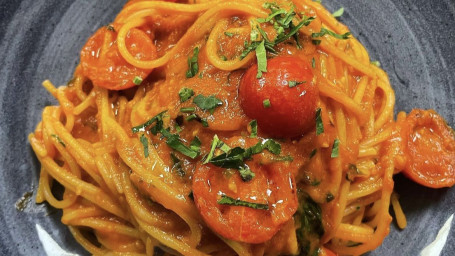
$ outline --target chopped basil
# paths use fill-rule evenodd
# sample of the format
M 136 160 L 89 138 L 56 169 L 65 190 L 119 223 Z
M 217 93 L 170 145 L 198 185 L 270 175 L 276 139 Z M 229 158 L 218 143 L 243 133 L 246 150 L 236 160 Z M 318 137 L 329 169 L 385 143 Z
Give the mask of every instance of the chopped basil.
M 319 186 L 321 182 L 322 181 L 316 180 L 315 180 L 311 182 L 311 186 Z
M 136 85 L 140 85 L 143 81 L 143 79 L 141 77 L 137 76 L 135 76 L 133 80 L 133 83 Z
M 335 139 L 334 142 L 331 155 L 331 158 L 337 158 L 339 155 L 339 145 L 340 141 L 339 139 Z
M 377 67 L 381 67 L 381 63 L 378 61 L 371 61 L 371 64 L 377 66 Z
M 234 34 L 229 32 L 224 32 L 224 34 L 228 37 L 233 37 Z
M 246 166 L 241 166 L 239 170 L 239 173 L 241 177 L 244 182 L 247 182 L 251 180 L 255 177 L 255 173 L 251 171 L 251 169 L 247 167 L 249 166 L 244 165 Z
M 168 140 L 166 142 L 169 147 L 183 154 L 184 155 L 194 159 L 199 156 L 200 152 L 199 150 L 194 150 L 194 148 L 184 145 L 182 141 L 180 139 L 179 135 L 175 134 L 171 134 L 168 129 L 161 129 L 160 133 Z
M 198 64 L 198 60 L 199 48 L 197 47 L 193 49 L 193 54 L 192 56 L 188 58 L 188 71 L 186 72 L 186 76 L 187 78 L 191 78 L 195 76 L 198 73 L 199 69 Z
M 203 162 L 203 164 L 207 164 L 212 158 L 214 156 L 215 150 L 217 147 L 220 140 L 219 139 L 217 135 L 214 135 L 209 153 Z
M 326 202 L 332 202 L 330 201 L 334 200 L 334 195 L 332 193 L 328 192 L 326 196 Z
M 321 44 L 322 41 L 320 40 L 312 40 L 312 44 L 317 46 Z
M 106 26 L 106 29 L 110 31 L 115 32 L 115 29 L 113 25 L 110 24 Z
M 144 155 L 146 159 L 149 156 L 148 141 L 147 137 L 143 134 L 141 134 L 140 138 L 140 142 L 142 143 L 144 150 Z
M 203 127 L 209 127 L 207 120 L 205 118 L 201 118 L 199 115 L 192 113 L 194 114 L 189 115 L 186 119 L 187 121 L 191 121 L 194 120 L 202 124 Z
M 288 84 L 289 88 L 292 88 L 304 83 L 306 83 L 306 81 L 288 81 Z
M 316 61 L 314 57 L 312 59 L 312 68 L 316 68 Z
M 201 142 L 200 140 L 196 135 L 192 141 L 191 140 L 190 147 L 193 151 L 200 152 L 201 146 Z
M 320 134 L 324 133 L 324 127 L 322 119 L 322 115 L 321 108 L 317 108 L 316 113 L 316 135 L 320 135 Z
M 256 55 L 258 66 L 257 78 L 261 78 L 262 76 L 262 72 L 267 72 L 267 61 L 265 45 L 264 46 L 265 41 L 261 41 L 261 42 L 256 49 Z
M 320 206 L 315 202 L 314 202 L 310 196 L 299 190 L 299 207 L 297 211 L 295 219 L 299 222 L 300 226 L 296 231 L 296 235 L 300 246 L 300 255 L 308 255 L 319 246 L 319 240 L 324 234 L 324 230 L 322 220 L 322 211 Z
M 332 13 L 332 16 L 336 18 L 341 17 L 344 13 L 344 8 L 342 7 L 336 11 Z
M 173 165 L 171 169 L 172 171 L 176 171 L 176 172 L 180 177 L 184 177 L 186 173 L 185 172 L 183 169 L 181 160 L 176 157 L 174 153 L 170 152 L 171 160 L 173 161 Z
M 265 99 L 263 102 L 264 109 L 265 108 L 270 108 L 271 107 L 271 103 L 269 99 Z
M 321 28 L 320 32 L 318 33 L 312 33 L 311 37 L 313 38 L 317 38 L 322 37 L 325 35 L 329 35 L 335 38 L 340 39 L 349 39 L 349 36 L 352 34 L 349 32 L 344 33 L 346 34 L 338 34 L 332 31 L 325 28 Z
M 292 156 L 288 155 L 289 156 L 273 156 L 270 160 L 274 162 L 292 162 L 294 160 Z
M 271 139 L 267 139 L 263 144 L 262 142 L 262 148 L 265 149 L 266 149 L 273 154 L 278 155 L 281 153 L 281 145 L 277 142 L 276 141 Z M 258 147 L 259 143 L 254 146 L 254 147 Z M 262 149 L 261 150 L 262 152 Z
M 253 28 L 250 33 L 250 40 L 252 41 L 256 41 L 259 35 L 259 31 L 258 30 Z
M 51 134 L 52 137 L 56 139 L 58 143 L 59 143 L 64 147 L 66 147 L 66 145 L 63 141 L 59 136 L 55 134 Z
M 193 103 L 203 110 L 208 110 L 212 115 L 216 107 L 223 105 L 223 102 L 219 99 L 217 98 L 213 95 L 207 97 L 201 94 L 199 94 L 193 99 Z
M 132 130 L 133 133 L 136 133 L 140 131 L 144 131 L 146 127 L 156 122 L 156 124 L 155 126 L 151 128 L 151 132 L 155 135 L 163 128 L 163 119 L 162 121 L 164 114 L 168 111 L 163 111 L 152 118 L 143 124 L 133 127 Z
M 310 159 L 316 155 L 317 151 L 317 149 L 313 149 L 312 152 L 311 152 L 309 157 Z
M 182 103 L 186 101 L 191 98 L 194 94 L 194 91 L 192 89 L 188 88 L 182 88 L 182 90 L 181 88 L 179 92 L 180 102 Z
M 222 55 L 220 58 L 224 61 L 227 61 L 228 60 L 226 56 Z
M 247 207 L 255 209 L 267 210 L 269 209 L 268 204 L 264 204 L 256 203 L 249 202 L 233 198 L 223 194 L 219 200 L 217 202 L 218 204 L 225 205 L 240 206 Z
M 185 113 L 191 113 L 195 111 L 195 108 L 193 107 L 188 107 L 184 108 L 180 108 L 180 112 Z
M 250 130 L 251 128 L 250 137 L 252 138 L 256 138 L 257 136 L 257 120 L 252 120 L 249 124 Z

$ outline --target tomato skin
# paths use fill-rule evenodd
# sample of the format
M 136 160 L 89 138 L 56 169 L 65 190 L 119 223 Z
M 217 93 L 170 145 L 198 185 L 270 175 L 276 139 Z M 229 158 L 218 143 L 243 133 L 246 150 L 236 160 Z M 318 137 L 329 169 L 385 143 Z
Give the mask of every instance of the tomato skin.
M 250 243 L 262 243 L 271 239 L 277 233 L 281 226 L 289 220 L 297 210 L 298 204 L 294 179 L 291 174 L 283 164 L 261 165 L 252 161 L 248 161 L 249 166 L 256 176 L 249 182 L 242 181 L 237 171 L 233 170 L 228 171 L 209 164 L 203 165 L 199 163 L 194 174 L 192 187 L 195 203 L 204 220 L 212 230 L 224 237 L 232 240 Z M 241 206 L 221 205 L 216 202 L 220 199 L 222 193 L 233 198 L 255 203 L 267 203 L 269 207 L 268 211 Z
M 151 70 L 140 69 L 128 63 L 121 55 L 118 49 L 116 41 L 117 33 L 106 28 L 102 27 L 90 38 L 84 46 L 81 52 L 81 65 L 83 74 L 92 81 L 94 85 L 113 90 L 123 90 L 135 86 L 133 81 L 136 76 L 145 79 Z M 131 29 L 126 38 L 127 48 L 134 57 L 143 60 L 148 60 L 155 59 L 157 55 L 157 51 L 155 46 L 149 36 L 144 32 L 138 29 Z
M 263 73 L 262 78 L 257 79 L 257 64 L 248 69 L 242 78 L 239 89 L 240 102 L 243 109 L 247 116 L 257 120 L 259 128 L 266 133 L 274 137 L 285 138 L 293 138 L 302 135 L 313 127 L 315 123 L 315 113 L 318 96 L 318 92 L 317 88 L 313 83 L 313 74 L 311 68 L 308 63 L 296 57 L 287 56 L 285 57 L 278 57 L 268 60 L 267 69 L 269 71 Z M 289 81 L 302 82 L 306 82 L 291 88 L 289 87 Z M 263 100 L 270 99 L 271 106 L 268 108 L 264 108 Z
M 407 162 L 404 170 L 404 174 L 414 181 L 422 185 L 433 188 L 452 187 L 455 183 L 455 136 L 453 131 L 446 123 L 442 117 L 432 110 L 427 111 L 415 109 L 406 118 L 405 134 L 407 141 Z

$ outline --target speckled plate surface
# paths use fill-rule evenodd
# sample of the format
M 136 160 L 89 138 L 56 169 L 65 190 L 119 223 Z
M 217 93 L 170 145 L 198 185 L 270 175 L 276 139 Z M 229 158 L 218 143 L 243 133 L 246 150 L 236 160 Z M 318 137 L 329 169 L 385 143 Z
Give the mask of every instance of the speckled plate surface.
M 124 5 L 124 0 L 0 0 L 0 226 L 0 255 L 45 255 L 35 228 L 36 223 L 42 226 L 65 250 L 83 255 L 87 254 L 73 239 L 66 227 L 60 223 L 61 214 L 45 204 L 36 205 L 32 202 L 21 212 L 16 210 L 15 203 L 25 192 L 34 191 L 38 182 L 39 165 L 26 138 L 39 121 L 44 106 L 56 103 L 40 84 L 43 80 L 49 78 L 56 84 L 62 84 L 69 80 L 79 59 L 79 51 L 87 39 L 98 27 L 108 24 Z M 389 76 L 396 93 L 397 103 L 395 109 L 409 111 L 413 108 L 433 108 L 443 115 L 451 126 L 455 126 L 455 0 L 449 0 L 379 0 L 323 0 L 326 7 L 333 11 L 342 6 L 346 9 L 341 21 L 347 24 L 369 51 L 373 60 L 379 60 Z M 395 224 L 391 224 L 391 232 L 380 247 L 368 255 L 418 255 L 422 248 L 431 242 L 448 217 L 455 212 L 455 188 L 436 190 L 420 187 L 398 175 L 395 180 L 404 210 L 408 218 L 408 227 L 403 231 L 399 231 Z M 452 229 L 442 255 L 455 255 L 455 228 Z

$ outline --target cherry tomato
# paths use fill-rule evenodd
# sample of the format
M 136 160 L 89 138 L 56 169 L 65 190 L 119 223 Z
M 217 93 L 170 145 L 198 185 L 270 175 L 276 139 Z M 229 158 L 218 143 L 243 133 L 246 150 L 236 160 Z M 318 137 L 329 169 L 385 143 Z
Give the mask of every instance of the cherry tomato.
M 442 117 L 432 110 L 427 111 L 415 109 L 406 117 L 407 129 L 407 153 L 408 159 L 404 171 L 405 175 L 421 185 L 433 188 L 450 187 L 455 184 L 455 136 L 454 132 L 446 123 Z
M 210 164 L 197 166 L 194 174 L 192 187 L 195 203 L 201 215 L 210 228 L 222 236 L 229 239 L 249 243 L 261 243 L 270 240 L 283 224 L 291 218 L 297 209 L 298 204 L 293 177 L 283 164 L 263 165 L 249 161 L 248 163 L 255 176 L 250 182 L 243 182 L 236 170 L 221 169 Z M 255 209 L 244 206 L 220 205 L 218 201 L 223 193 L 232 198 L 254 203 L 267 204 L 269 209 L 267 210 Z
M 138 68 L 128 63 L 121 55 L 118 49 L 116 41 L 117 33 L 104 27 L 98 30 L 86 43 L 81 52 L 81 63 L 83 74 L 89 78 L 95 85 L 113 90 L 123 90 L 135 86 L 134 81 L 135 77 L 145 78 L 152 71 Z M 144 32 L 138 29 L 131 29 L 126 38 L 126 42 L 127 48 L 132 55 L 141 60 L 150 60 L 157 58 L 157 51 L 155 46 L 149 36 Z
M 267 66 L 267 72 L 263 73 L 261 78 L 257 79 L 257 64 L 248 69 L 241 80 L 239 91 L 240 101 L 242 107 L 247 116 L 257 120 L 260 129 L 273 137 L 288 138 L 292 138 L 302 135 L 313 127 L 315 123 L 315 115 L 316 105 L 318 98 L 318 92 L 317 88 L 313 83 L 313 74 L 308 63 L 296 57 L 277 57 L 269 60 Z M 270 101 L 270 107 L 265 106 L 264 101 Z

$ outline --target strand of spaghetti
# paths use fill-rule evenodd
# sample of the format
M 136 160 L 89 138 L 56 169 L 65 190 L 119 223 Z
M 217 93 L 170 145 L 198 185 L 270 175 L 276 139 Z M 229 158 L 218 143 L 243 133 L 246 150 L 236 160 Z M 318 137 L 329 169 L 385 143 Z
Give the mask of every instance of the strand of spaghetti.
M 44 179 L 42 181 L 42 187 L 45 200 L 52 206 L 55 208 L 60 209 L 66 208 L 72 205 L 76 202 L 77 198 L 77 196 L 73 193 L 69 193 L 65 191 L 65 192 L 68 196 L 65 198 L 61 200 L 56 199 L 52 193 L 51 188 L 49 175 L 45 172 L 44 175 L 40 178 Z
M 39 180 L 35 201 L 37 204 L 42 203 L 45 201 L 44 188 L 44 181 L 45 175 L 48 175 L 46 171 L 43 167 L 40 167 L 40 175 Z
M 382 181 L 381 179 L 377 179 L 372 182 L 368 180 L 360 184 L 356 184 L 357 186 L 356 190 L 351 190 L 348 194 L 348 200 L 352 200 L 358 198 L 371 194 L 382 189 Z
M 94 203 L 98 205 L 109 212 L 124 219 L 126 218 L 126 216 L 122 209 L 118 207 L 116 202 L 109 197 L 106 193 L 99 188 L 89 183 L 82 181 L 72 174 L 67 172 L 56 164 L 50 157 L 39 158 L 41 163 L 51 176 L 55 179 L 61 184 L 68 189 Z
M 342 108 L 341 105 L 335 102 L 334 104 L 335 108 L 336 126 L 338 138 L 339 138 L 342 145 L 346 145 L 347 143 L 347 139 L 346 122 L 346 118 Z
M 363 206 L 361 206 L 359 211 L 357 215 L 352 222 L 353 225 L 358 226 L 362 225 L 362 222 L 364 218 L 365 209 L 367 209 Z
M 335 237 L 341 238 L 344 240 L 348 240 L 356 242 L 366 242 L 372 239 L 373 231 L 359 226 L 350 225 L 350 224 L 341 223 L 338 227 L 335 234 Z
M 37 139 L 34 133 L 30 133 L 28 137 L 28 139 L 33 150 L 38 157 L 43 157 L 47 155 L 48 154 L 46 149 L 45 148 L 42 144 L 40 140 Z
M 374 148 L 360 148 L 359 151 L 358 157 L 361 158 L 369 157 L 373 157 L 378 155 L 378 151 Z
M 360 144 L 360 147 L 364 148 L 368 148 L 379 144 L 379 143 L 383 142 L 388 139 L 389 139 L 392 134 L 392 127 L 389 126 L 379 133 L 372 137 L 364 141 Z
M 60 105 L 63 110 L 63 112 L 65 115 L 65 128 L 70 132 L 71 132 L 74 126 L 75 119 L 73 113 L 74 105 L 66 96 L 65 90 L 66 86 L 62 86 L 57 89 L 57 101 L 58 99 Z
M 174 57 L 178 50 L 182 48 L 185 45 L 190 45 L 197 39 L 202 38 L 203 33 L 204 34 L 212 28 L 216 20 L 210 18 L 214 15 L 218 14 L 217 20 L 218 19 L 237 13 L 242 13 L 252 15 L 258 17 L 266 17 L 267 13 L 260 9 L 244 3 L 236 3 L 224 2 L 213 7 L 208 10 L 198 18 L 185 34 L 172 49 L 165 53 L 165 55 L 157 59 L 145 61 L 136 59 L 135 57 L 130 54 L 127 48 L 125 39 L 129 30 L 136 27 L 141 26 L 144 22 L 143 18 L 137 18 L 127 23 L 121 27 L 117 36 L 117 42 L 120 54 L 130 64 L 139 68 L 147 69 L 151 69 L 165 65 L 170 59 Z
M 95 206 L 89 206 L 91 207 L 87 207 L 75 209 L 65 209 L 61 219 L 62 223 L 66 225 L 71 225 L 71 221 L 72 221 L 79 218 L 98 217 L 102 216 L 107 215 L 107 212 Z
M 319 3 L 311 0 L 307 0 L 303 1 L 299 0 L 293 0 L 293 2 L 300 10 L 304 9 L 304 5 L 303 4 L 310 7 L 317 13 L 317 17 L 321 19 L 325 24 L 329 24 L 331 29 L 335 31 L 335 32 L 339 34 L 343 34 L 349 31 L 348 27 L 344 25 L 341 23 Z
M 80 104 L 75 107 L 74 106 L 73 113 L 75 115 L 79 115 L 85 110 L 89 107 L 94 105 L 95 103 L 95 92 L 93 89 L 90 94 L 86 97 L 85 98 Z
M 222 240 L 240 256 L 252 256 L 251 248 L 249 245 L 239 242 L 234 241 L 227 239 L 224 238 L 220 236 L 217 236 Z
M 87 95 L 84 91 L 84 88 L 83 88 L 85 81 L 84 77 L 80 75 L 77 75 L 75 74 L 72 80 L 68 83 L 70 87 L 72 83 L 72 87 L 76 89 L 74 91 L 79 99 L 79 100 L 83 101 L 86 99 Z
M 49 93 L 53 95 L 54 98 L 57 98 L 57 88 L 55 88 L 55 86 L 48 80 L 44 80 L 46 81 L 43 81 L 42 85 Z
M 103 249 L 99 248 L 83 236 L 78 227 L 68 226 L 69 229 L 76 241 L 83 247 L 93 255 L 105 255 L 109 252 L 105 249 Z
M 344 210 L 346 207 L 347 201 L 347 197 L 349 190 L 350 186 L 350 182 L 349 182 L 345 180 L 342 182 L 338 198 L 338 203 L 337 203 L 332 211 L 334 212 L 332 223 L 333 227 L 330 231 L 325 234 L 321 240 L 325 242 L 326 242 L 333 238 L 336 234 L 338 227 L 342 224 L 341 222 L 344 214 Z
M 360 80 L 360 81 L 357 86 L 353 99 L 357 104 L 360 104 L 364 95 L 366 87 L 369 81 L 368 77 L 362 77 Z
M 354 114 L 358 119 L 360 123 L 364 123 L 366 118 L 365 114 L 362 108 L 338 88 L 326 80 L 319 82 L 318 87 L 321 95 L 327 97 L 331 98 L 336 101 L 343 105 L 346 109 Z
M 98 154 L 95 158 L 96 165 L 104 181 L 112 195 L 114 195 L 117 193 L 117 189 L 115 184 L 115 180 L 113 179 L 114 173 L 113 175 L 114 171 L 111 169 L 116 168 L 110 164 L 112 163 L 105 161 L 104 162 L 105 156 L 109 154 L 103 154 L 103 156 L 99 155 Z
M 93 229 L 108 233 L 115 233 L 124 235 L 136 238 L 140 238 L 139 231 L 133 228 L 123 224 L 119 223 L 114 220 L 106 220 L 101 218 L 89 217 L 87 218 L 78 218 L 71 221 L 71 226 L 83 226 L 93 228 Z
M 404 214 L 398 199 L 398 197 L 397 193 L 393 192 L 391 198 L 391 200 L 397 223 L 400 229 L 404 229 L 407 225 L 407 222 L 405 214 Z
M 380 113 L 376 119 L 375 124 L 374 122 L 375 131 L 379 130 L 384 124 L 390 120 L 392 115 L 393 115 L 393 111 L 395 103 L 395 94 L 393 90 L 391 89 L 390 84 L 387 83 L 379 79 L 377 87 L 383 90 L 386 101 L 382 112 Z
M 223 60 L 218 56 L 217 51 L 218 51 L 217 46 L 217 40 L 219 36 L 223 34 L 228 24 L 228 19 L 223 19 L 218 21 L 213 29 L 210 34 L 208 39 L 206 43 L 206 47 L 207 57 L 210 63 L 221 70 L 232 71 L 243 67 L 253 60 L 254 56 L 255 56 L 254 52 L 250 52 L 245 58 L 241 59 Z

